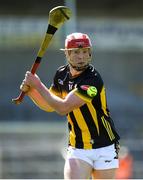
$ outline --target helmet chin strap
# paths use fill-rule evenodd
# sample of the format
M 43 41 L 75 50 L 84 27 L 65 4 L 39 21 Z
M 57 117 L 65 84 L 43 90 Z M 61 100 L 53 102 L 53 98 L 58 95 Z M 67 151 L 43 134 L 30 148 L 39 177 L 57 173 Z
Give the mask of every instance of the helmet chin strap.
M 85 65 L 80 67 L 72 65 L 69 61 L 70 66 L 77 71 L 84 71 L 89 65 L 89 63 Z

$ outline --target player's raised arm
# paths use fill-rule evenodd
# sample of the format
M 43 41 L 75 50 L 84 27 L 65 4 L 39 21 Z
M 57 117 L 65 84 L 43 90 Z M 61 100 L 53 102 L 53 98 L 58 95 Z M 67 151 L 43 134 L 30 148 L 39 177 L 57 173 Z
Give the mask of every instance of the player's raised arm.
M 76 95 L 75 95 L 74 91 L 72 91 L 63 99 L 55 95 L 42 83 L 37 75 L 33 75 L 31 72 L 27 72 L 25 76 L 25 78 L 21 86 L 21 90 L 26 91 L 28 91 L 27 94 L 34 102 L 37 106 L 46 111 L 51 111 L 55 110 L 58 113 L 62 115 L 64 115 L 68 113 L 74 109 L 81 106 L 86 102 Z M 29 86 L 30 90 L 26 89 L 27 86 L 28 88 Z

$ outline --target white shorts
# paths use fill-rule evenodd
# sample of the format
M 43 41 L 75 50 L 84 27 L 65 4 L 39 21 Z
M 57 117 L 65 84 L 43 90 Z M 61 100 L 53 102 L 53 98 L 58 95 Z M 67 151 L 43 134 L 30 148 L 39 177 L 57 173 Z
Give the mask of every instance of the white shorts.
M 119 166 L 119 160 L 116 158 L 117 156 L 116 150 L 114 146 L 116 145 L 113 145 L 115 144 L 104 147 L 95 149 L 85 150 L 87 149 L 80 149 L 74 148 L 70 146 L 68 148 L 67 155 L 67 159 L 71 159 L 75 158 L 76 159 L 80 159 L 88 163 L 96 170 L 103 170 L 107 169 L 118 168 Z

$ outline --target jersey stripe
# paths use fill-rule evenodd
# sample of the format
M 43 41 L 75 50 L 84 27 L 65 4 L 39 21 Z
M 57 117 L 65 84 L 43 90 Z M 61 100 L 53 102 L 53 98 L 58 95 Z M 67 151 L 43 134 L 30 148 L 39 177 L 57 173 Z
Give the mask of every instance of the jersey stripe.
M 115 138 L 114 134 L 113 133 L 110 125 L 108 121 L 106 120 L 105 119 L 102 115 L 101 120 L 102 118 L 102 122 L 108 134 L 111 141 Z
M 69 138 L 69 144 L 73 145 L 75 148 L 75 134 L 73 126 L 73 123 L 69 115 L 69 113 L 67 117 L 69 125 L 70 129 L 69 127 L 70 131 L 70 138 L 69 136 L 70 140 Z
M 97 118 L 97 114 L 95 109 L 91 103 L 89 104 L 88 102 L 87 105 L 92 117 L 96 126 L 98 134 L 98 136 L 100 132 L 99 131 L 99 126 Z
M 72 121 L 74 125 L 74 129 L 76 142 L 75 147 L 79 148 L 83 148 L 84 146 L 83 145 L 82 136 L 80 128 L 77 123 L 75 116 L 72 111 L 71 113 L 70 111 L 69 115 L 71 119 L 71 121 Z
M 80 129 L 82 129 L 82 140 L 84 143 L 84 149 L 90 149 L 93 147 L 91 146 L 93 145 L 89 144 L 91 139 L 91 136 L 89 132 L 88 127 L 81 112 L 79 108 L 77 110 L 76 108 L 73 112 L 76 117 L 78 117 L 78 118 L 77 122 Z
M 91 139 L 94 140 L 98 135 L 97 129 L 91 114 L 88 108 L 87 104 L 83 105 L 85 106 L 80 107 L 80 109 L 82 113 L 86 123 L 88 127 L 89 131 L 91 135 Z
M 107 106 L 106 97 L 105 88 L 103 87 L 100 94 L 101 99 L 101 103 L 102 109 L 105 115 L 108 116 L 107 110 Z

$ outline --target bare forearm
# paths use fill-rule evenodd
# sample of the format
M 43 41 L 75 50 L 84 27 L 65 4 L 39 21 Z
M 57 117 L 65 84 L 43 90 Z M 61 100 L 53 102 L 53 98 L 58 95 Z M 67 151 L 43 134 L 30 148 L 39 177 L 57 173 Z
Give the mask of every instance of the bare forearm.
M 48 103 L 40 94 L 36 89 L 31 89 L 27 94 L 36 105 L 41 109 L 48 112 L 53 112 L 54 110 L 54 109 L 50 107 Z
M 66 105 L 66 101 L 64 99 L 60 98 L 49 91 L 43 83 L 40 83 L 38 87 L 36 88 L 39 93 L 42 97 L 49 105 L 51 107 L 58 113 L 62 115 L 66 114 L 65 113 L 66 110 L 67 112 L 67 108 L 68 106 Z

